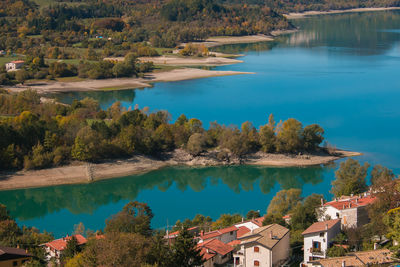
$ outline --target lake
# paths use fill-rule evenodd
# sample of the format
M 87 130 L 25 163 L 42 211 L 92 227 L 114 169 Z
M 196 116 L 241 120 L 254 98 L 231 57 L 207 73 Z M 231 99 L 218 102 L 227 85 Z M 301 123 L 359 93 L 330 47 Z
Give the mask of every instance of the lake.
M 61 94 L 56 97 L 66 103 L 89 96 L 98 99 L 104 109 L 119 100 L 126 107 L 148 107 L 152 110 L 168 110 L 174 120 L 182 113 L 202 120 L 205 126 L 214 121 L 224 124 L 240 124 L 248 120 L 259 126 L 266 123 L 270 113 L 274 114 L 277 121 L 293 117 L 305 124 L 318 123 L 325 129 L 327 141 L 337 147 L 365 153 L 357 159 L 390 167 L 398 174 L 400 167 L 400 111 L 399 107 L 400 93 L 400 11 L 386 11 L 381 12 L 342 14 L 313 17 L 292 21 L 301 28 L 298 32 L 278 37 L 275 42 L 223 46 L 216 50 L 226 52 L 243 54 L 243 63 L 214 68 L 218 70 L 232 70 L 253 72 L 257 74 L 209 78 L 177 82 L 157 83 L 151 88 L 115 91 Z M 281 189 L 302 188 L 304 197 L 314 192 L 330 197 L 330 185 L 338 164 L 333 165 L 304 168 L 276 168 L 244 166 L 203 168 L 166 168 L 145 174 L 87 184 L 0 192 L 0 202 L 6 204 L 19 223 L 48 230 L 59 236 L 72 232 L 74 224 L 83 222 L 87 228 L 94 230 L 104 227 L 105 219 L 117 212 L 131 199 L 148 203 L 154 212 L 153 227 L 163 228 L 179 219 L 192 218 L 199 213 L 216 219 L 223 213 L 245 213 L 251 209 L 264 213 L 270 200 Z

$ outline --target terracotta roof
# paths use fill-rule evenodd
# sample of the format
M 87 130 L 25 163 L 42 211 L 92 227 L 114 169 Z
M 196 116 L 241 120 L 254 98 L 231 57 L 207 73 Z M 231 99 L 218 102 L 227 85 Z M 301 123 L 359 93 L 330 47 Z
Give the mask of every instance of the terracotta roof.
M 168 237 L 167 235 L 163 238 L 176 238 L 178 235 L 180 231 L 175 231 L 171 233 L 169 233 Z M 190 231 L 194 230 L 198 228 L 197 226 L 189 228 L 188 227 L 188 231 Z
M 235 226 L 231 226 L 226 228 L 225 228 L 209 232 L 203 233 L 205 234 L 200 234 L 200 238 L 204 240 L 210 239 L 224 234 L 227 233 L 234 231 L 238 231 L 239 229 Z
M 31 257 L 33 256 L 23 249 L 8 247 L 0 247 L 0 260 L 9 260 L 21 258 Z
M 253 222 L 259 226 L 260 227 L 264 226 L 263 225 L 264 218 L 263 216 L 258 218 L 252 219 L 252 223 Z
M 218 254 L 210 252 L 207 248 L 203 247 L 201 248 L 200 249 L 200 255 L 202 255 L 203 259 L 206 261 L 210 259 L 211 258 L 212 258 Z
M 287 219 L 291 218 L 291 214 L 288 214 L 284 216 L 283 215 L 282 219 Z
M 65 249 L 67 245 L 67 242 L 73 237 L 71 236 L 67 236 L 67 237 L 54 240 L 45 244 L 46 246 L 51 247 L 56 250 L 61 251 Z M 85 244 L 87 241 L 87 239 L 81 235 L 79 234 L 75 235 L 72 235 L 77 239 L 78 245 L 80 245 Z
M 24 63 L 24 61 L 22 60 L 15 60 L 17 61 L 12 61 L 9 63 L 16 63 L 14 64 Z
M 229 252 L 233 251 L 233 247 L 229 245 L 224 243 L 221 241 L 217 239 L 212 239 L 201 243 L 196 246 L 201 249 L 201 255 L 203 255 L 203 258 L 207 260 L 211 258 L 217 254 L 219 254 L 223 256 L 229 253 Z
M 329 230 L 330 229 L 339 223 L 340 225 L 341 220 L 339 219 L 333 219 L 335 220 L 331 220 L 325 221 L 317 222 L 313 224 L 305 230 L 302 234 L 303 235 L 319 232 L 323 232 L 326 231 L 326 226 Z
M 239 240 L 234 240 L 226 244 L 231 246 L 234 247 L 240 244 L 242 242 Z
M 347 209 L 351 208 L 362 207 L 373 203 L 376 199 L 376 197 L 373 197 L 369 195 L 365 196 L 360 196 L 348 197 L 346 196 L 339 199 L 328 202 L 324 204 L 324 207 L 329 206 L 331 206 L 339 210 Z
M 243 236 L 245 234 L 251 231 L 250 229 L 245 226 L 240 226 L 239 228 L 238 226 L 237 237 L 238 238 L 239 238 Z
M 245 244 L 249 243 L 256 242 L 270 249 L 274 247 L 289 231 L 287 228 L 277 224 L 273 224 L 265 226 L 256 229 L 246 234 L 240 238 L 238 239 L 242 242 L 239 244 Z
M 393 253 L 386 249 L 381 249 L 379 250 L 366 251 L 356 252 L 352 253 L 346 256 L 340 257 L 336 257 L 311 261 L 311 263 L 321 265 L 325 267 L 341 267 L 344 261 L 346 267 L 359 266 L 365 266 L 374 264 L 378 265 L 379 264 L 391 263 L 396 262 L 391 258 Z

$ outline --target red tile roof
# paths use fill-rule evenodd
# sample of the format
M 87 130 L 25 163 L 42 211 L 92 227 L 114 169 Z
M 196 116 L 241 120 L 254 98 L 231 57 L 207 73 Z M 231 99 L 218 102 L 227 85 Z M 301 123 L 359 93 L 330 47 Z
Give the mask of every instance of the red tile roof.
M 201 254 L 205 260 L 207 260 L 211 258 L 217 254 L 219 254 L 223 256 L 227 254 L 232 251 L 233 251 L 233 247 L 229 245 L 224 243 L 221 241 L 217 239 L 212 239 L 203 242 L 197 245 L 198 248 L 201 249 Z
M 22 60 L 15 60 L 17 61 L 12 61 L 9 63 L 16 63 L 14 64 L 24 63 L 24 61 Z
M 336 200 L 331 201 L 324 204 L 325 208 L 327 206 L 331 206 L 339 210 L 343 210 L 344 209 L 360 207 L 368 205 L 373 203 L 376 199 L 376 197 L 373 197 L 369 195 L 362 197 L 357 196 L 351 197 L 347 197 Z
M 238 228 L 235 226 L 232 226 L 225 228 L 209 232 L 203 233 L 205 234 L 200 234 L 200 238 L 204 240 L 205 240 L 217 237 L 226 233 L 228 233 L 234 231 L 238 231 Z
M 228 243 L 226 244 L 229 245 L 233 247 L 234 247 L 240 244 L 241 242 L 241 240 L 234 240 Z
M 322 232 L 326 231 L 326 226 L 328 229 L 328 230 L 335 226 L 335 225 L 339 223 L 340 225 L 341 220 L 339 219 L 335 219 L 333 220 L 323 221 L 314 223 L 303 232 L 302 235 L 310 234 L 311 233 Z
M 258 217 L 260 218 L 256 218 L 251 221 L 253 222 L 259 226 L 260 227 L 264 226 L 263 225 L 264 217 Z
M 168 234 L 168 237 L 167 235 L 163 238 L 176 238 L 178 235 L 180 231 L 175 231 L 173 232 Z M 198 227 L 196 226 L 194 227 L 188 228 L 188 231 L 196 230 Z
M 80 234 L 76 234 L 78 235 L 68 236 L 64 238 L 57 239 L 47 243 L 45 245 L 59 251 L 61 251 L 65 249 L 67 245 L 67 243 L 73 236 L 77 239 L 78 245 L 81 245 L 86 243 L 87 241 L 87 239 L 81 235 Z
M 284 216 L 283 215 L 282 219 L 287 219 L 291 218 L 291 214 L 288 214 Z
M 239 238 L 243 236 L 245 234 L 251 231 L 250 229 L 244 226 L 240 226 L 238 229 L 237 234 L 237 238 Z

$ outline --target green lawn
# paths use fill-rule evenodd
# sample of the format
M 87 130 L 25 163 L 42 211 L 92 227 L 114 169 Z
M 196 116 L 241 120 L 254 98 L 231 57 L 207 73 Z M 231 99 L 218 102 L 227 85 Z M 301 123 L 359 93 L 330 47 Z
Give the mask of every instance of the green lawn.
M 24 59 L 23 58 L 22 56 L 1 56 L 0 59 L 0 65 L 3 65 L 11 61 L 12 61 L 20 59 Z

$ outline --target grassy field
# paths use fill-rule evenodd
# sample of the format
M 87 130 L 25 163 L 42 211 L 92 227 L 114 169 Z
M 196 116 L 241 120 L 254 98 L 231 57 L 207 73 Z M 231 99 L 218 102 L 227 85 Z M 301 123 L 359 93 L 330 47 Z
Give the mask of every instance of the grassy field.
M 4 56 L 0 57 L 0 65 L 3 65 L 11 61 L 17 60 L 19 59 L 23 59 L 23 57 L 19 56 Z

